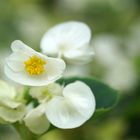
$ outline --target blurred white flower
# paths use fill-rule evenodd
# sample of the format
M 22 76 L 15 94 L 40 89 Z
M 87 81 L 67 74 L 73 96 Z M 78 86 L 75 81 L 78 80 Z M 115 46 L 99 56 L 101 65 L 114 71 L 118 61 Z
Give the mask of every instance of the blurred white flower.
M 32 88 L 31 93 L 33 97 L 38 99 L 41 104 L 26 116 L 24 120 L 27 127 L 31 130 L 35 128 L 34 125 L 36 122 L 29 123 L 32 121 L 30 120 L 36 120 L 41 121 L 43 121 L 37 118 L 41 116 L 37 114 L 42 112 L 42 117 L 44 117 L 43 115 L 45 114 L 50 123 L 59 128 L 66 129 L 79 127 L 80 126 L 88 120 L 93 114 L 95 110 L 95 98 L 91 90 L 85 83 L 78 81 L 75 82 L 70 84 L 69 83 L 66 87 L 62 87 L 59 85 L 55 84 L 50 86 L 50 90 L 47 86 L 45 91 L 45 87 L 36 87 Z M 39 131 L 37 127 L 36 130 L 32 131 L 38 133 L 38 131 L 43 133 L 48 128 L 48 124 L 46 120 L 44 118 L 43 128 L 45 128 L 46 129 L 42 129 L 41 127 Z M 60 90 L 54 90 L 55 88 Z M 36 118 L 36 119 L 33 118 L 37 117 Z
M 112 35 L 101 35 L 96 37 L 95 36 L 93 44 L 95 48 L 96 56 L 96 58 L 95 58 L 99 64 L 103 65 L 107 71 L 105 73 L 103 77 L 103 80 L 107 83 L 113 87 L 117 89 L 124 90 L 129 90 L 133 88 L 137 80 L 135 71 L 132 63 L 127 56 L 123 52 L 120 45 L 119 39 Z
M 6 59 L 5 70 L 5 74 L 12 80 L 18 83 L 25 85 L 35 86 L 39 86 L 46 85 L 52 82 L 53 82 L 61 77 L 63 72 L 65 68 L 65 64 L 63 60 L 56 58 L 54 58 L 48 57 L 42 54 L 37 52 L 26 45 L 22 42 L 17 40 L 13 42 L 11 46 L 13 53 Z
M 18 101 L 16 98 L 17 94 L 14 88 L 10 86 L 6 83 L 4 81 L 0 81 L 0 122 L 3 123 L 13 123 L 17 121 L 20 121 L 23 117 L 24 116 L 26 111 L 25 112 L 25 107 L 23 103 Z
M 122 55 L 119 48 L 119 43 L 115 36 L 111 35 L 101 35 L 96 37 L 95 37 L 93 41 L 93 46 L 95 47 L 96 57 L 95 57 L 98 61 L 101 64 L 105 66 L 111 67 L 120 61 Z
M 65 58 L 67 60 L 72 63 L 81 64 L 87 63 L 87 62 L 91 61 L 94 54 L 93 50 L 89 47 L 89 43 L 91 38 L 91 32 L 89 28 L 86 24 L 81 22 L 77 22 L 71 21 L 72 22 L 67 22 L 60 24 L 57 25 L 53 27 L 47 32 L 46 32 L 41 41 L 41 48 L 43 53 L 54 56 L 61 56 Z
M 117 89 L 124 90 L 130 90 L 136 85 L 137 77 L 135 73 L 135 71 L 132 64 L 129 61 L 129 60 L 122 58 L 123 59 L 111 68 L 107 70 L 109 71 L 105 74 L 104 79 L 104 81 L 113 87 Z

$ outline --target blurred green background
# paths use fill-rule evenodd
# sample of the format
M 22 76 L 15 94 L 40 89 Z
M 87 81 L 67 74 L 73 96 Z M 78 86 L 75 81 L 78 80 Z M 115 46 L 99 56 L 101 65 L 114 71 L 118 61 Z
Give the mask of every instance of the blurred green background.
M 39 50 L 39 46 L 42 35 L 52 26 L 59 23 L 71 20 L 83 21 L 91 27 L 92 33 L 91 47 L 93 47 L 95 51 L 95 55 L 93 60 L 91 63 L 84 66 L 69 66 L 68 70 L 65 75 L 91 75 L 108 84 L 112 87 L 119 90 L 121 95 L 119 103 L 110 113 L 94 122 L 89 121 L 79 128 L 71 130 L 55 130 L 42 137 L 41 140 L 140 140 L 140 0 L 0 0 L 0 79 L 6 79 L 3 73 L 4 58 L 9 54 L 11 42 L 17 39 L 21 40 L 30 46 L 34 47 L 35 49 Z M 0 140 L 19 140 L 19 136 L 17 134 L 10 126 L 0 125 Z M 107 96 L 105 100 L 109 99 Z

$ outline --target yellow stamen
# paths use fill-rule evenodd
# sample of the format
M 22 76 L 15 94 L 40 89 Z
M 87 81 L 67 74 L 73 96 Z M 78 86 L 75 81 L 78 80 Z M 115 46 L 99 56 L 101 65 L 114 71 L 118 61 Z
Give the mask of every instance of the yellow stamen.
M 45 67 L 44 66 L 46 63 L 46 61 L 45 61 L 41 58 L 35 55 L 34 55 L 31 57 L 26 61 L 24 63 L 26 71 L 31 75 L 38 75 L 43 73 L 44 71 L 45 73 Z

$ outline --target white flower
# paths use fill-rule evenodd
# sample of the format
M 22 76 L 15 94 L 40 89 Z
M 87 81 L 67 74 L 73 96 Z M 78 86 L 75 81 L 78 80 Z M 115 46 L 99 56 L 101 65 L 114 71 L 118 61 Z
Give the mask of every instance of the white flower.
M 71 21 L 72 22 L 67 22 L 57 25 L 52 28 L 47 32 L 46 32 L 41 41 L 41 46 L 42 52 L 49 55 L 56 56 L 56 55 L 64 57 L 64 58 L 73 63 L 79 63 L 81 64 L 89 62 L 91 60 L 94 53 L 89 46 L 89 44 L 91 37 L 91 32 L 88 26 L 85 24 L 81 22 L 77 22 Z
M 70 84 L 68 84 L 65 88 L 61 87 L 59 88 L 57 84 L 55 84 L 49 87 L 54 87 L 49 90 L 48 86 L 47 88 L 46 86 L 46 92 L 44 91 L 45 87 L 39 87 L 35 87 L 31 90 L 31 94 L 32 96 L 37 98 L 41 103 L 37 108 L 33 109 L 33 110 L 30 114 L 25 117 L 25 123 L 27 127 L 31 130 L 34 128 L 34 123 L 36 122 L 28 123 L 33 118 L 38 116 L 39 115 L 34 113 L 36 112 L 40 113 L 41 112 L 45 114 L 50 123 L 59 128 L 66 129 L 79 127 L 80 126 L 88 120 L 93 114 L 95 110 L 95 98 L 91 90 L 85 83 L 78 81 L 75 82 Z M 43 127 L 47 129 L 48 127 L 48 123 L 45 123 L 46 119 L 43 124 L 46 124 L 46 128 L 44 125 Z M 53 91 L 54 88 L 55 90 L 55 86 L 58 90 L 60 92 L 56 92 L 56 90 Z M 38 96 L 36 96 L 39 93 L 40 96 L 44 98 L 44 100 Z M 38 120 L 38 124 L 40 120 L 36 118 L 35 120 Z M 38 128 L 33 132 L 38 131 Z M 34 93 L 36 95 L 34 96 L 33 95 Z
M 12 43 L 11 47 L 13 51 L 13 53 L 6 59 L 5 70 L 6 75 L 12 80 L 18 83 L 25 85 L 35 86 L 39 86 L 46 85 L 52 82 L 53 82 L 61 77 L 63 72 L 65 68 L 65 64 L 63 60 L 55 58 L 48 57 L 42 54 L 37 52 L 24 44 L 23 42 L 17 40 Z
M 18 101 L 17 100 L 16 98 L 17 94 L 14 88 L 6 84 L 5 82 L 1 81 L 0 82 L 0 122 L 2 123 L 6 123 L 10 122 L 11 123 L 21 120 L 25 114 L 25 107 L 23 103 Z
M 128 91 L 132 89 L 136 83 L 137 79 L 133 66 L 127 56 L 123 52 L 121 49 L 120 42 L 119 38 L 114 37 L 116 36 L 110 35 L 100 35 L 95 38 L 93 43 L 95 47 L 96 54 L 96 58 L 99 64 L 103 65 L 107 71 L 104 73 L 103 80 L 111 86 L 117 89 Z

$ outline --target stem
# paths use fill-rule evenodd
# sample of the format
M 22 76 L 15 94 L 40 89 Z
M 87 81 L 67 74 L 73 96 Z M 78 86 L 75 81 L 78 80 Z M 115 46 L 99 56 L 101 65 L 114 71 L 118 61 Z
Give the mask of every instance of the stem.
M 17 132 L 20 136 L 21 140 L 37 140 L 38 138 L 38 136 L 30 132 L 24 125 L 25 124 L 16 123 L 12 125 L 14 126 L 14 127 Z

